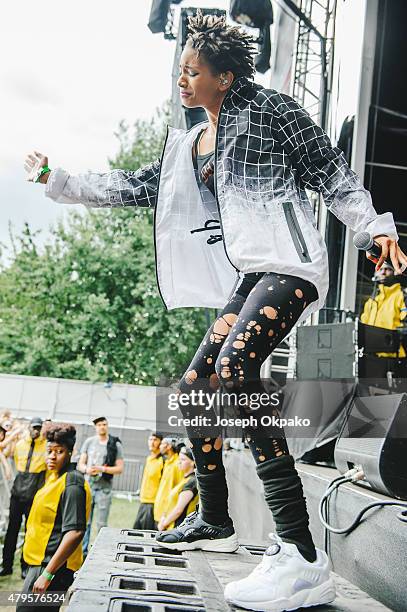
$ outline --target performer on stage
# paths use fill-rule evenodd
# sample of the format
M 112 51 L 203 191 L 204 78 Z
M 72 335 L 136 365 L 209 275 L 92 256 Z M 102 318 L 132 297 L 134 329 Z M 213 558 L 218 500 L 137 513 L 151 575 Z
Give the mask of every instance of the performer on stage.
M 30 178 L 46 184 L 46 195 L 59 202 L 81 203 L 91 207 L 124 206 L 155 207 L 155 230 L 158 282 L 162 298 L 168 309 L 184 306 L 221 307 L 221 314 L 210 327 L 180 383 L 180 391 L 189 392 L 205 380 L 212 386 L 240 392 L 259 382 L 260 365 L 293 327 L 323 306 L 328 288 L 327 252 L 305 190 L 320 191 L 329 210 L 354 231 L 367 231 L 383 247 L 378 269 L 389 252 L 397 273 L 407 258 L 397 245 L 398 237 L 391 213 L 377 214 L 359 178 L 349 168 L 340 150 L 333 147 L 325 133 L 292 98 L 254 83 L 253 40 L 240 28 L 227 26 L 224 18 L 198 15 L 190 20 L 190 36 L 182 54 L 178 84 L 183 104 L 186 108 L 204 107 L 208 120 L 188 131 L 170 128 L 161 159 L 135 172 L 116 171 L 72 176 L 60 167 L 50 172 L 47 157 L 35 153 L 26 160 Z M 225 596 L 229 602 L 254 610 L 282 610 L 330 602 L 336 597 L 327 556 L 313 544 L 301 482 L 281 429 L 270 439 L 262 431 L 250 430 L 246 432 L 277 532 L 259 567 L 246 578 L 226 585 Z M 181 525 L 156 535 L 161 546 L 181 549 L 194 548 L 233 552 L 239 545 L 228 510 L 228 494 L 222 458 L 222 439 L 195 436 L 191 441 L 200 496 L 200 511 L 187 516 Z

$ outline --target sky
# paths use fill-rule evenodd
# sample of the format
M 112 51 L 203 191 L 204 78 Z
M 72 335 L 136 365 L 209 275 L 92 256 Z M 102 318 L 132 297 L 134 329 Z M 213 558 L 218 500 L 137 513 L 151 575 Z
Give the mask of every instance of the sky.
M 0 24 L 0 155 L 0 242 L 8 244 L 8 227 L 11 222 L 17 235 L 26 220 L 34 230 L 41 230 L 40 240 L 47 240 L 47 228 L 73 206 L 56 204 L 43 196 L 44 186 L 26 182 L 23 165 L 26 154 L 34 149 L 48 155 L 50 168 L 60 166 L 73 173 L 89 170 L 104 171 L 108 169 L 107 159 L 114 156 L 119 147 L 114 133 L 122 119 L 131 124 L 138 118 L 148 118 L 171 94 L 171 73 L 175 43 L 164 39 L 162 34 L 152 34 L 147 25 L 152 0 L 43 0 L 39 3 L 28 0 L 14 0 L 2 3 L 2 18 Z M 204 1 L 197 0 L 182 5 L 228 7 L 228 0 Z
M 108 157 L 114 157 L 118 149 L 118 142 L 114 135 L 122 119 L 131 125 L 137 118 L 147 118 L 171 95 L 171 75 L 175 43 L 164 39 L 163 34 L 152 34 L 147 25 L 152 0 L 41 0 L 40 4 L 27 0 L 3 1 L 0 25 L 0 126 L 0 243 L 8 244 L 9 222 L 18 236 L 26 220 L 34 231 L 40 231 L 38 239 L 42 243 L 49 239 L 48 227 L 71 209 L 86 210 L 80 205 L 60 205 L 44 197 L 44 186 L 27 182 L 23 165 L 26 154 L 36 150 L 48 155 L 50 167 L 61 166 L 73 174 L 89 170 L 108 171 Z M 363 20 L 360 0 L 347 0 L 338 16 L 336 55 L 341 57 L 341 94 L 333 105 L 336 123 L 340 126 L 344 117 L 355 112 L 358 72 L 355 68 L 355 58 L 360 52 L 360 32 L 352 32 L 356 28 L 360 30 Z M 229 0 L 184 0 L 180 6 L 229 8 Z M 270 70 L 264 75 L 256 74 L 256 81 L 270 87 Z

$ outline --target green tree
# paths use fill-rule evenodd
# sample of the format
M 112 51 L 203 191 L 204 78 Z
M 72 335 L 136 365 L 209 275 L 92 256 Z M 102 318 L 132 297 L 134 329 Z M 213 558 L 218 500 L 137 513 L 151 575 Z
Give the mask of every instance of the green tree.
M 160 156 L 165 138 L 166 134 L 166 126 L 170 119 L 170 106 L 167 102 L 161 109 L 157 109 L 154 116 L 149 120 L 137 120 L 131 129 L 124 121 L 120 122 L 118 131 L 115 134 L 119 142 L 119 150 L 115 158 L 109 159 L 109 163 L 112 168 L 118 168 L 126 170 L 133 170 L 143 166 L 149 163 Z
M 155 384 L 163 377 L 180 377 L 193 355 L 207 326 L 204 310 L 200 309 L 179 309 L 167 312 L 160 299 L 156 286 L 151 211 L 131 208 L 92 210 L 83 215 L 73 211 L 65 224 L 61 223 L 51 230 L 51 239 L 41 251 L 36 244 L 36 237 L 27 224 L 20 236 L 14 237 L 10 265 L 2 264 L 0 272 L 0 371 L 29 375 L 84 379 L 95 381 L 109 380 L 137 384 Z M 135 169 L 159 157 L 162 148 L 166 112 L 165 108 L 150 121 L 136 121 L 132 130 L 123 123 L 118 130 L 119 152 L 115 159 L 109 160 L 112 167 Z

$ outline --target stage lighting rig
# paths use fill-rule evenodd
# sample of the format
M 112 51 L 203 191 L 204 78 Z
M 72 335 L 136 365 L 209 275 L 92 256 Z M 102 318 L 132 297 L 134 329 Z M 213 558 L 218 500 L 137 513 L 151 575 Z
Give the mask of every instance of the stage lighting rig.
M 230 15 L 232 19 L 241 25 L 259 29 L 260 33 L 259 38 L 255 41 L 259 46 L 259 53 L 255 59 L 255 64 L 257 72 L 265 73 L 270 67 L 271 46 L 270 27 L 273 22 L 273 10 L 270 0 L 231 0 L 230 7 Z

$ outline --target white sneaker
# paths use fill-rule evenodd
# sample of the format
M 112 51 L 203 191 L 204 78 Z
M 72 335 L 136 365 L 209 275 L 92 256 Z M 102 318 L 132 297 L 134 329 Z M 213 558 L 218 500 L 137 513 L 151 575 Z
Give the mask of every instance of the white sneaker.
M 283 542 L 280 537 L 275 534 L 270 534 L 273 543 L 266 551 L 260 564 L 244 579 L 232 582 L 227 585 L 224 593 L 226 601 L 240 607 L 263 612 L 280 612 L 332 602 L 335 598 L 336 594 L 334 583 L 330 573 L 330 564 L 326 553 L 321 550 L 317 549 L 317 559 L 312 563 L 307 561 L 298 550 L 296 545 Z

